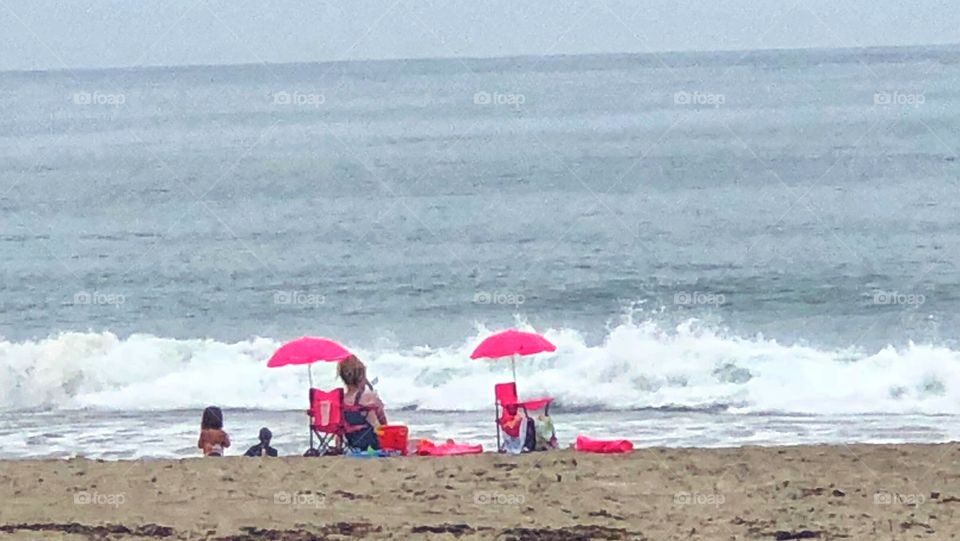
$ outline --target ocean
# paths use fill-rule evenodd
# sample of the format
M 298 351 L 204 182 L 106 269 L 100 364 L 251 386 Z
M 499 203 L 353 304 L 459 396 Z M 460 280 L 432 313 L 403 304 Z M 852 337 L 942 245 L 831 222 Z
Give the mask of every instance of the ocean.
M 264 362 L 283 341 L 307 334 L 340 340 L 365 360 L 393 419 L 410 424 L 412 436 L 493 443 L 492 386 L 511 377 L 506 364 L 469 360 L 469 352 L 486 333 L 511 326 L 541 331 L 559 347 L 557 353 L 518 362 L 520 394 L 555 396 L 554 419 L 564 445 L 578 434 L 630 437 L 639 445 L 715 446 L 955 440 L 960 432 L 960 289 L 956 273 L 960 249 L 960 140 L 960 47 L 933 47 L 427 60 L 0 73 L 0 438 L 0 458 L 84 456 L 114 458 L 193 456 L 201 408 L 212 403 L 225 408 L 228 429 L 240 445 L 268 424 L 285 454 L 305 449 L 307 373 L 299 368 L 267 369 Z M 331 366 L 315 369 L 318 386 L 336 385 Z

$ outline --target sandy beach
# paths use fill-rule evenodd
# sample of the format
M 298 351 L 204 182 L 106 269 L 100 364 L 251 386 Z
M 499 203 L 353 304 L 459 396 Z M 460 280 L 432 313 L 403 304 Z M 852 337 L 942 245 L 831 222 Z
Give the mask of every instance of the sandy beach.
M 956 539 L 960 534 L 960 457 L 954 444 L 936 445 L 872 445 L 710 449 L 642 449 L 625 456 L 588 455 L 566 451 L 519 456 L 485 455 L 443 458 L 358 459 L 354 458 L 202 459 L 106 462 L 77 459 L 62 461 L 3 461 L 0 465 L 0 537 L 14 539 L 292 539 L 513 539 L 517 540 L 644 539 Z

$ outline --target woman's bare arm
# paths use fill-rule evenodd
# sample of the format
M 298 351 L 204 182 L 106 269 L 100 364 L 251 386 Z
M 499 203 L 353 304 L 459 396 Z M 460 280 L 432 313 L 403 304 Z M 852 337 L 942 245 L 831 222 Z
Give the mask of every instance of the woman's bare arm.
M 387 423 L 383 404 L 379 397 L 375 391 L 370 391 L 363 394 L 361 398 L 362 405 L 368 408 L 367 417 L 368 421 L 374 428 Z

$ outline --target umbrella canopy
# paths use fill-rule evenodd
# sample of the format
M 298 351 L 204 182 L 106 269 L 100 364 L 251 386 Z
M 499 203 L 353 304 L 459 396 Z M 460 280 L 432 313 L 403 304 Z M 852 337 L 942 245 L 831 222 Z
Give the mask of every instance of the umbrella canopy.
M 347 358 L 352 355 L 348 350 L 339 344 L 329 339 L 312 337 L 303 337 L 284 344 L 276 351 L 267 363 L 267 367 L 271 368 L 292 365 L 308 365 L 318 361 L 333 362 L 338 362 Z
M 552 352 L 556 350 L 555 346 L 539 334 L 511 329 L 490 336 L 483 340 L 475 349 L 471 355 L 471 359 L 488 358 L 495 358 L 530 355 L 543 352 Z
M 535 333 L 519 331 L 515 329 L 510 329 L 490 336 L 483 340 L 475 349 L 471 355 L 471 359 L 510 357 L 514 383 L 516 379 L 516 372 L 515 363 L 516 357 L 536 354 L 543 352 L 552 352 L 556 350 L 556 346 L 540 335 Z

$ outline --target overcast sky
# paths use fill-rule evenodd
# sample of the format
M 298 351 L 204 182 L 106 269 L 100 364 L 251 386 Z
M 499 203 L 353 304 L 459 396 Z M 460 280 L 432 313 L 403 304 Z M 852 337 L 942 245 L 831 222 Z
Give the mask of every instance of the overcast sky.
M 0 70 L 249 63 L 462 56 L 472 57 L 682 50 L 712 50 L 960 43 L 960 1 L 949 0 L 421 0 L 0 0 Z

